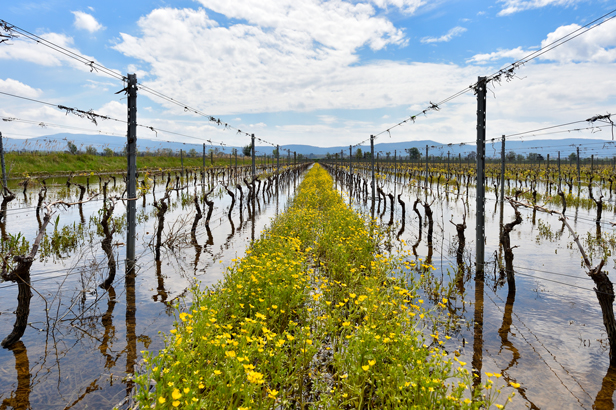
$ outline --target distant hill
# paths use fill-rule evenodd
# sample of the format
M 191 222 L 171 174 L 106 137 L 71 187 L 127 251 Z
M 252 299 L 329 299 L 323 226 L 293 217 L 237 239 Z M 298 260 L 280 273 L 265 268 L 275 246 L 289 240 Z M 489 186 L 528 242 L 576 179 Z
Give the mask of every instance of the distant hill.
M 580 146 L 580 157 L 590 157 L 591 153 L 598 157 L 612 157 L 616 146 L 612 140 L 572 138 L 568 139 L 552 140 L 506 141 L 506 152 L 512 151 L 525 156 L 531 153 L 541 154 L 545 157 L 549 154 L 554 159 L 560 150 L 562 158 L 566 158 Z M 107 147 L 116 152 L 121 152 L 126 143 L 126 138 L 106 135 L 92 135 L 60 133 L 47 136 L 28 139 L 17 139 L 3 138 L 5 151 L 33 150 L 52 151 L 62 151 L 67 150 L 67 141 L 73 141 L 81 151 L 91 145 L 101 152 Z M 446 157 L 448 153 L 453 157 L 464 156 L 471 152 L 476 151 L 475 145 L 461 144 L 446 145 L 430 140 L 375 144 L 375 152 L 385 157 L 388 152 L 392 158 L 395 153 L 407 156 L 406 150 L 414 147 L 418 149 L 424 157 L 426 145 L 430 146 L 429 155 Z M 137 143 L 139 151 L 154 151 L 162 149 L 170 149 L 176 153 L 181 149 L 188 153 L 192 148 L 200 155 L 204 146 L 199 143 L 185 143 L 139 138 Z M 314 158 L 325 157 L 328 153 L 333 155 L 342 151 L 347 158 L 350 146 L 320 147 L 305 145 L 290 144 L 281 146 L 281 156 L 287 156 L 286 150 Z M 486 143 L 486 156 L 490 158 L 500 158 L 501 142 Z M 206 152 L 212 149 L 225 153 L 231 153 L 233 148 L 243 149 L 241 147 L 213 145 L 206 143 Z M 266 154 L 271 155 L 275 147 L 257 145 L 257 151 L 258 155 Z M 365 152 L 370 150 L 369 145 L 353 147 L 354 155 L 358 148 Z

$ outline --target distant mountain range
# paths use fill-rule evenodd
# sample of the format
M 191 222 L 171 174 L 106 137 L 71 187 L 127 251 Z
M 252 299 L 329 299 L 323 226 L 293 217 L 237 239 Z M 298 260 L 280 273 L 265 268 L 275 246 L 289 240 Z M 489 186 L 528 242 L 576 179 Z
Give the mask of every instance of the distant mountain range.
M 506 152 L 511 151 L 526 156 L 530 153 L 536 153 L 546 157 L 548 154 L 555 159 L 559 150 L 562 158 L 566 158 L 579 147 L 581 157 L 589 157 L 593 154 L 597 157 L 611 157 L 616 155 L 616 145 L 613 140 L 570 138 L 557 140 L 534 140 L 522 141 L 518 140 L 506 142 Z M 42 137 L 27 139 L 17 139 L 3 138 L 4 147 L 6 151 L 36 150 L 47 151 L 63 151 L 68 149 L 68 141 L 73 142 L 80 150 L 84 150 L 88 146 L 92 146 L 101 153 L 106 147 L 116 152 L 121 152 L 126 144 L 126 139 L 121 137 L 102 135 L 90 135 L 61 133 Z M 448 153 L 453 157 L 464 156 L 477 150 L 474 144 L 444 144 L 429 140 L 375 144 L 375 152 L 385 157 L 388 153 L 392 158 L 395 151 L 398 156 L 407 154 L 405 150 L 416 147 L 424 157 L 427 144 L 429 148 L 429 155 L 446 157 Z M 348 158 L 349 146 L 323 147 L 291 144 L 281 146 L 281 156 L 286 156 L 286 150 L 314 158 L 325 157 L 328 153 L 332 155 L 342 152 Z M 139 151 L 154 151 L 162 149 L 169 149 L 177 153 L 181 149 L 188 153 L 192 148 L 201 155 L 203 144 L 198 144 L 162 141 L 140 138 L 137 143 Z M 500 158 L 501 142 L 490 142 L 486 143 L 486 156 L 490 158 Z M 241 151 L 242 147 L 211 145 L 206 143 L 206 152 L 214 148 L 217 152 L 230 153 L 235 147 Z M 272 154 L 274 147 L 257 145 L 256 150 L 259 155 Z M 354 155 L 359 147 L 363 152 L 370 150 L 368 145 L 353 148 Z

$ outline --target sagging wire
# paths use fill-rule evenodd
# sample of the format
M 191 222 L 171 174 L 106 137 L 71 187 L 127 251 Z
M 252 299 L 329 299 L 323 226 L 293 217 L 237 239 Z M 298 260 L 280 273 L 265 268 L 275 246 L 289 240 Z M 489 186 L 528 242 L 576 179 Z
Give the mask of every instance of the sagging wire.
M 108 68 L 97 62 L 34 34 L 10 23 L 4 20 L 0 19 L 0 39 L 7 40 L 10 38 L 24 37 L 58 52 L 83 64 L 90 68 L 90 72 L 99 72 L 120 80 L 126 83 L 127 77 L 114 70 Z M 204 117 L 219 126 L 223 126 L 226 129 L 236 129 L 238 133 L 251 137 L 251 133 L 246 133 L 215 117 L 204 113 L 201 111 L 153 89 L 141 83 L 137 83 L 138 87 L 142 90 L 183 108 L 185 112 L 190 112 Z M 80 115 L 95 121 L 97 117 L 90 117 L 87 111 L 82 111 L 70 112 Z M 127 91 L 126 87 L 115 94 Z M 4 42 L 0 40 L 0 44 Z
M 616 9 L 613 9 L 576 30 L 529 54 L 479 81 L 437 103 L 429 102 L 429 106 L 420 112 L 405 119 L 381 132 L 374 135 L 375 138 L 385 133 L 410 121 L 414 123 L 417 117 L 422 114 L 426 116 L 429 111 L 440 111 L 442 105 L 451 101 L 465 94 L 470 90 L 477 92 L 477 88 L 481 86 L 496 83 L 501 84 L 503 79 L 508 82 L 517 79 L 521 80 L 527 77 L 520 78 L 516 74 L 516 70 L 523 66 L 527 63 L 552 50 L 590 31 L 615 18 Z M 366 140 L 356 145 L 360 145 Z

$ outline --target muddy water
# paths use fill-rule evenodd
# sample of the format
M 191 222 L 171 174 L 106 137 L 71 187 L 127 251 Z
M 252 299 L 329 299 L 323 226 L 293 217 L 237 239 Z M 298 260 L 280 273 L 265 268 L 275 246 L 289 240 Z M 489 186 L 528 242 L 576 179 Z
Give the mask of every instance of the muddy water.
M 222 187 L 217 187 L 211 197 L 215 206 L 208 230 L 205 225 L 206 210 L 196 232 L 197 244 L 192 244 L 189 235 L 195 213 L 194 205 L 188 196 L 196 192 L 191 180 L 189 189 L 171 194 L 171 206 L 166 214 L 160 263 L 154 260 L 155 222 L 152 191 L 137 202 L 138 219 L 136 275 L 126 275 L 124 263 L 125 251 L 123 229 L 113 236 L 113 248 L 117 265 L 117 275 L 107 291 L 99 287 L 109 273 L 106 256 L 101 247 L 101 236 L 93 225 L 76 235 L 76 244 L 57 255 L 52 255 L 41 261 L 41 251 L 31 269 L 32 285 L 36 291 L 32 299 L 28 328 L 20 341 L 9 349 L 0 349 L 0 409 L 54 409 L 83 408 L 106 409 L 123 402 L 132 384 L 125 377 L 138 368 L 143 350 L 155 351 L 163 347 L 158 331 L 169 331 L 174 321 L 172 305 L 185 302 L 180 296 L 189 296 L 188 288 L 195 284 L 205 287 L 222 279 L 224 270 L 234 258 L 242 256 L 246 248 L 278 212 L 282 212 L 300 181 L 298 177 L 281 185 L 277 195 L 259 195 L 254 212 L 249 213 L 246 207 L 246 187 L 242 212 L 239 211 L 239 195 L 230 216 L 228 212 L 231 200 Z M 2 228 L 6 234 L 21 234 L 32 242 L 38 228 L 35 212 L 38 189 L 30 188 L 26 196 L 19 194 L 9 207 L 6 224 Z M 101 199 L 97 199 L 82 206 L 58 210 L 46 232 L 53 233 L 55 218 L 59 214 L 58 229 L 84 221 L 87 226 L 91 217 L 100 222 Z M 0 283 L 0 338 L 4 338 L 12 330 L 17 304 L 17 287 L 11 282 Z M 75 198 L 77 188 L 66 193 L 65 180 L 48 181 L 48 199 Z M 121 195 L 124 189 L 119 176 L 115 189 L 109 184 L 110 195 Z M 121 217 L 126 211 L 125 204 L 117 202 L 113 217 Z M 165 192 L 159 178 L 155 196 L 159 200 Z M 90 188 L 99 190 L 98 184 L 92 184 Z M 74 177 L 74 182 L 86 183 Z
M 423 221 L 421 241 L 416 248 L 417 258 L 425 261 L 430 257 L 435 270 L 433 284 L 422 289 L 426 300 L 434 299 L 433 291 L 441 295 L 450 283 L 453 291 L 449 296 L 449 312 L 459 320 L 449 334 L 453 338 L 446 343 L 448 352 L 456 350 L 460 353 L 459 359 L 478 370 L 482 380 L 486 380 L 486 372 L 503 374 L 499 381 L 520 383 L 513 401 L 507 409 L 539 408 L 544 409 L 613 409 L 616 384 L 616 369 L 609 367 L 609 347 L 599 304 L 593 289 L 594 285 L 582 264 L 579 252 L 567 230 L 561 234 L 562 224 L 556 217 L 519 208 L 524 221 L 511 232 L 511 243 L 514 248 L 515 291 L 510 291 L 505 277 L 500 274 L 499 226 L 500 212 L 492 192 L 486 195 L 486 265 L 484 281 L 476 281 L 474 271 L 475 229 L 475 192 L 445 195 L 442 185 L 438 195 L 434 184 L 427 196 L 434 215 L 433 249 L 428 248 L 426 242 L 427 227 L 424 209 L 419 206 Z M 416 244 L 419 236 L 419 221 L 412 207 L 415 198 L 427 199 L 425 191 L 387 181 L 382 184 L 385 193 L 400 194 L 406 205 L 405 228 L 399 239 L 405 241 L 407 250 Z M 581 238 L 596 238 L 595 210 L 569 208 L 566 214 Z M 463 270 L 459 274 L 456 260 L 457 234 L 455 226 L 449 222 L 462 223 L 462 215 L 466 215 L 466 243 Z M 616 217 L 612 211 L 603 213 L 600 236 L 613 239 L 614 231 L 610 223 L 616 221 Z M 396 202 L 392 237 L 394 241 L 401 227 L 401 208 Z M 388 199 L 386 213 L 375 212 L 382 225 L 390 223 L 390 208 Z M 514 220 L 514 211 L 510 205 L 504 204 L 504 223 Z M 353 206 L 362 211 L 370 212 L 364 201 L 353 198 Z M 604 271 L 613 272 L 616 268 L 616 260 L 610 255 Z M 504 388 L 500 405 L 513 388 Z M 595 253 L 592 266 L 599 264 L 600 256 Z M 612 205 L 614 199 L 604 192 Z M 346 188 L 338 184 L 338 188 L 346 193 Z M 588 252 L 588 242 L 582 241 Z

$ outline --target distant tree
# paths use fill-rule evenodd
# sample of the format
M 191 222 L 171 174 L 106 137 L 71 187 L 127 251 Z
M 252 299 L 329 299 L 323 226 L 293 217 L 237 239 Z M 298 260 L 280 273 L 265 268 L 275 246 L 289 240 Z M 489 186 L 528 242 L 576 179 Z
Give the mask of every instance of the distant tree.
M 516 160 L 519 162 L 524 161 L 525 157 L 521 154 L 517 154 L 516 156 Z
M 197 157 L 198 153 L 196 150 L 196 149 L 193 148 L 189 150 L 188 155 L 189 157 L 193 157 L 193 158 Z
M 509 151 L 506 155 L 506 160 L 509 161 L 515 161 L 516 157 L 516 153 L 513 151 Z
M 577 159 L 577 154 L 574 152 L 572 152 L 568 157 L 569 161 L 576 161 Z
M 277 158 L 278 157 L 278 153 L 279 153 L 277 148 L 274 148 L 272 152 L 272 154 L 273 158 Z
M 107 147 L 108 148 L 104 148 L 103 151 L 104 156 L 109 157 L 113 157 L 114 153 L 113 150 Z
M 325 156 L 328 160 L 332 158 L 332 156 L 328 151 Z
M 386 152 L 386 160 L 389 161 L 390 159 L 391 152 Z
M 530 153 L 527 155 L 527 159 L 530 161 L 535 161 L 539 158 L 537 158 L 538 154 L 536 153 Z
M 245 146 L 242 148 L 242 152 L 245 157 L 249 157 L 252 156 L 252 144 L 248 144 L 250 145 Z
M 470 161 L 475 161 L 476 159 L 476 155 L 477 155 L 475 151 L 471 151 L 466 155 L 466 159 Z
M 78 150 L 77 146 L 71 141 L 67 141 L 67 145 L 69 153 L 74 154 L 72 155 L 77 154 Z
M 357 148 L 356 152 L 355 153 L 355 158 L 359 160 L 362 159 L 363 154 L 361 148 Z
M 85 150 L 86 154 L 92 155 L 96 155 L 97 153 L 97 149 L 92 145 L 88 145 Z
M 405 150 L 409 156 L 410 159 L 412 160 L 416 160 L 421 158 L 421 154 L 418 148 L 416 147 L 411 147 L 413 148 L 405 149 Z

